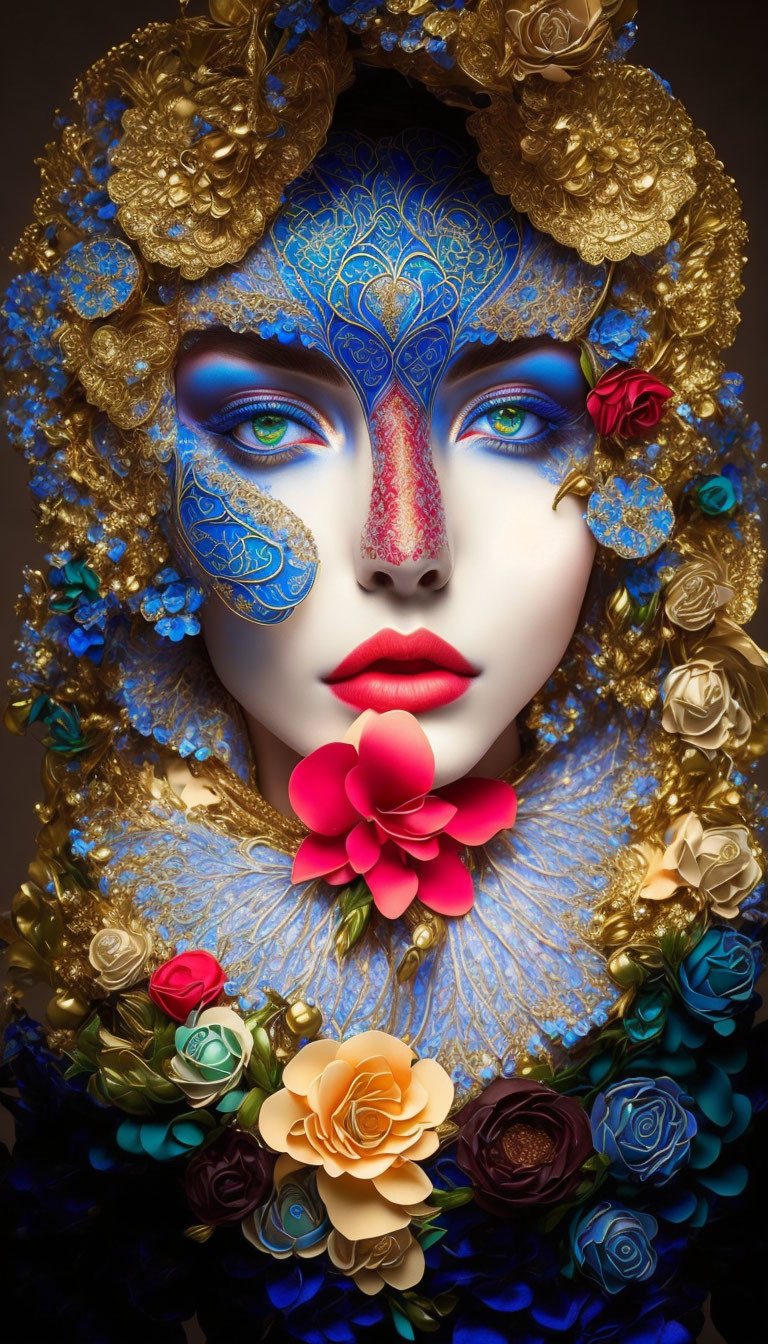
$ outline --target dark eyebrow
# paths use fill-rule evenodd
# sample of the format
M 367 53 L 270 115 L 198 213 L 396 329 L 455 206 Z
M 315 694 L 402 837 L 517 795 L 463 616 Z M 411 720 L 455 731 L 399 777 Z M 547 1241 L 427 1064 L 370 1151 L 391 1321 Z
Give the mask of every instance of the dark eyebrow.
M 226 328 L 208 328 L 201 330 L 188 332 L 182 340 L 180 355 L 184 355 L 212 350 L 225 349 L 274 368 L 305 374 L 310 377 L 329 382 L 339 387 L 348 385 L 342 373 L 334 363 L 319 351 L 308 348 L 298 341 L 287 343 L 272 339 L 264 339 L 253 333 L 236 333 Z
M 525 338 L 514 342 L 507 342 L 499 339 L 487 344 L 476 340 L 464 348 L 447 370 L 445 377 L 449 379 L 458 379 L 484 368 L 522 356 L 540 349 L 574 349 L 566 342 L 561 342 L 546 336 Z

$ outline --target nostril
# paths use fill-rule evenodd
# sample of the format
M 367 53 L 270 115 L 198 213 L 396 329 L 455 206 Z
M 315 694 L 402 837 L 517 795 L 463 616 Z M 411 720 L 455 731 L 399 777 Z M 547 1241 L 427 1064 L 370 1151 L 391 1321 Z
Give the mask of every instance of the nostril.
M 372 586 L 386 589 L 394 587 L 394 578 L 390 572 L 383 570 L 376 570 L 372 576 Z
M 440 575 L 438 569 L 430 569 L 423 574 L 419 579 L 419 586 L 426 589 L 431 589 L 440 583 Z

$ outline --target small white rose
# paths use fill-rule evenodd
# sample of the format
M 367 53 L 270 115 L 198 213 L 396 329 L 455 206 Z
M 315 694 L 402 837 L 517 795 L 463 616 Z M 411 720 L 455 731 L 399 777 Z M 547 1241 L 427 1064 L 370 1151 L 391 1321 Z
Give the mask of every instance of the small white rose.
M 152 949 L 152 940 L 148 933 L 117 926 L 110 926 L 99 930 L 92 939 L 89 948 L 89 959 L 95 970 L 99 972 L 95 983 L 108 994 L 134 984 L 141 978 L 144 966 Z

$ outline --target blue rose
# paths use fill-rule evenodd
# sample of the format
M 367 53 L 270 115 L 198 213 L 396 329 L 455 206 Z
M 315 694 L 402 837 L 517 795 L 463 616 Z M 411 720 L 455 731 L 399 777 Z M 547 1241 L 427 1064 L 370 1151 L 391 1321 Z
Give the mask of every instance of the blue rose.
M 679 967 L 679 982 L 681 996 L 687 1008 L 695 1015 L 716 1025 L 726 1022 L 743 1008 L 751 998 L 760 965 L 760 947 L 746 936 L 729 927 L 713 927 L 708 930 Z
M 609 1294 L 616 1294 L 629 1283 L 646 1281 L 654 1273 L 658 1258 L 652 1242 L 659 1226 L 655 1218 L 645 1213 L 632 1211 L 620 1205 L 604 1201 L 582 1216 L 575 1226 L 572 1236 L 572 1249 L 575 1262 L 580 1270 L 595 1281 Z
M 633 1078 L 617 1084 L 596 1097 L 591 1114 L 593 1140 L 596 1150 L 609 1158 L 614 1175 L 641 1182 L 663 1185 L 689 1160 L 691 1141 L 697 1130 L 696 1118 L 684 1103 L 691 1101 L 671 1078 Z

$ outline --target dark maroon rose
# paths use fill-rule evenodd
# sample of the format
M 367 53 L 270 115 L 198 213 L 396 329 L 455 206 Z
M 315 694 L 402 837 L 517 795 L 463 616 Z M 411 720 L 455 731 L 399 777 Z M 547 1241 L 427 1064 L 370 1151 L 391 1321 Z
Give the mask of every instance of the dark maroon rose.
M 455 1159 L 474 1185 L 476 1203 L 488 1212 L 503 1216 L 527 1206 L 557 1203 L 569 1197 L 579 1183 L 582 1165 L 594 1153 L 589 1118 L 578 1102 L 539 1083 L 521 1078 L 495 1080 L 478 1099 L 468 1103 L 457 1116 L 460 1129 Z
M 272 1191 L 274 1159 L 250 1136 L 240 1131 L 229 1130 L 209 1146 L 196 1153 L 188 1163 L 185 1175 L 186 1194 L 191 1210 L 200 1223 L 215 1226 L 240 1220 L 268 1198 Z

